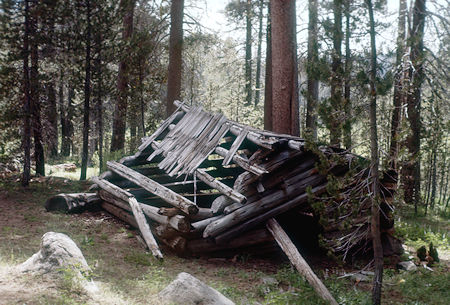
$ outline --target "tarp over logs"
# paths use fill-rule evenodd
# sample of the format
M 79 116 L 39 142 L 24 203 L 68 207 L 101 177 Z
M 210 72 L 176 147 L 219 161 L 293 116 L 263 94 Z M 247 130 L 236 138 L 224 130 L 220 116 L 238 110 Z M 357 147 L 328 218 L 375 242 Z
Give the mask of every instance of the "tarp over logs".
M 331 147 L 314 145 L 300 138 L 256 129 L 226 119 L 223 115 L 208 113 L 198 106 L 189 107 L 176 101 L 177 110 L 159 126 L 152 135 L 143 139 L 135 154 L 107 164 L 109 170 L 93 180 L 97 194 L 93 196 L 101 199 L 101 207 L 131 225 L 139 228 L 147 244 L 155 256 L 162 256 L 156 241 L 165 244 L 180 255 L 194 255 L 232 250 L 256 248 L 260 253 L 274 245 L 274 239 L 265 226 L 269 220 L 289 214 L 294 220 L 290 227 L 310 234 L 302 223 L 305 218 L 311 218 L 320 229 L 321 246 L 345 258 L 350 253 L 371 250 L 371 241 L 369 219 L 371 201 L 368 161 L 343 150 Z M 391 203 L 396 183 L 395 173 L 385 172 L 382 179 L 381 224 L 385 254 L 391 254 L 395 247 L 390 236 L 393 226 Z

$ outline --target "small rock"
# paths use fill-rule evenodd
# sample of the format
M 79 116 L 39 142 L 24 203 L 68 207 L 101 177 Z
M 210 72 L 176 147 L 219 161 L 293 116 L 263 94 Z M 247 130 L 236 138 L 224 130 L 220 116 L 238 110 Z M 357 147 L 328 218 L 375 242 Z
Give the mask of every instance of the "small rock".
M 178 274 L 177 278 L 159 293 L 158 295 L 162 304 L 191 305 L 234 305 L 234 303 L 216 290 L 210 287 L 188 273 L 183 272 Z
M 415 271 L 417 270 L 417 266 L 411 261 L 406 261 L 402 262 L 399 262 L 397 265 L 399 269 L 402 269 L 408 271 Z

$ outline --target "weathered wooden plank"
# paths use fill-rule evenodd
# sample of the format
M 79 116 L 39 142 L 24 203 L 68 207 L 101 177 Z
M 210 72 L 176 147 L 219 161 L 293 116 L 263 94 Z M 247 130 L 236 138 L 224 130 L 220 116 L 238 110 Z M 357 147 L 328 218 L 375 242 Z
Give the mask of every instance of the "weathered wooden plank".
M 325 300 L 334 305 L 338 305 L 338 304 L 326 287 L 313 271 L 301 255 L 298 250 L 289 237 L 276 220 L 272 218 L 267 221 L 267 228 L 273 236 L 279 245 L 288 257 L 291 262 L 295 267 L 307 280 L 313 287 L 319 295 L 321 297 Z
M 246 170 L 251 172 L 259 176 L 263 174 L 268 173 L 268 171 L 261 167 L 257 165 L 251 164 L 247 160 L 240 156 L 236 154 L 235 153 L 232 158 L 234 162 Z M 224 157 L 228 154 L 228 150 L 225 149 L 221 147 L 216 147 L 215 150 L 216 153 L 221 156 Z
M 145 139 L 142 144 L 138 147 L 137 151 L 134 156 L 136 157 L 140 156 L 145 149 L 150 146 L 153 141 L 157 139 L 157 137 L 169 127 L 175 120 L 185 114 L 184 113 L 184 112 L 178 110 L 181 107 L 177 107 L 179 108 L 167 118 L 157 129 L 152 135 L 146 138 Z
M 125 178 L 144 188 L 150 192 L 160 197 L 167 202 L 172 205 L 180 209 L 188 215 L 192 214 L 196 214 L 198 211 L 198 207 L 194 203 L 187 199 L 181 196 L 176 193 L 145 176 L 134 171 L 118 163 L 110 160 L 107 164 L 109 168 Z
M 227 155 L 224 158 L 222 165 L 226 166 L 227 165 L 228 165 L 239 148 L 247 135 L 249 132 L 247 128 L 243 128 L 245 129 L 242 129 L 238 136 L 236 138 L 232 145 L 228 151 Z
M 128 202 L 132 209 L 132 211 L 138 225 L 140 231 L 148 247 L 152 253 L 154 257 L 161 259 L 164 258 L 155 239 L 146 220 L 143 212 L 141 207 L 134 197 L 130 197 Z
M 231 199 L 236 202 L 241 202 L 239 203 L 245 202 L 246 198 L 246 197 L 223 183 L 211 176 L 203 169 L 198 168 L 196 172 L 199 179 L 213 188 L 217 190 Z

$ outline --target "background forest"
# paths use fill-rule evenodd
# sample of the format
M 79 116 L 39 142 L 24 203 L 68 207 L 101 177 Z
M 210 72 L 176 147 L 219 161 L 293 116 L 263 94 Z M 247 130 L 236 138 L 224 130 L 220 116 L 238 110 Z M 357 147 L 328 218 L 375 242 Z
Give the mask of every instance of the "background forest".
M 45 165 L 69 159 L 82 167 L 81 179 L 85 179 L 87 166 L 103 169 L 105 161 L 132 152 L 144 136 L 151 133 L 172 108 L 172 100 L 178 98 L 190 104 L 200 104 L 208 110 L 222 112 L 230 119 L 260 128 L 271 129 L 270 87 L 265 86 L 272 70 L 266 69 L 270 26 L 267 1 L 234 1 L 220 4 L 216 1 L 208 4 L 217 10 L 212 17 L 222 14 L 228 22 L 220 30 L 207 14 L 208 1 L 173 1 L 172 8 L 178 15 L 178 27 L 174 22 L 170 1 L 103 0 L 99 1 L 20 1 L 2 0 L 0 11 L 1 40 L 0 63 L 0 154 L 2 161 L 13 160 L 22 161 L 24 148 L 30 145 L 34 163 L 32 170 L 41 175 L 49 174 L 51 169 Z M 376 80 L 378 131 L 378 143 L 382 164 L 404 167 L 405 200 L 417 205 L 446 208 L 450 199 L 448 187 L 449 173 L 448 150 L 449 128 L 448 77 L 449 57 L 449 9 L 447 1 L 375 1 L 375 30 L 378 34 Z M 297 17 L 292 21 L 296 30 L 296 61 L 299 126 L 294 133 L 345 148 L 368 158 L 370 149 L 368 116 L 370 71 L 369 20 L 365 1 L 312 1 L 296 1 Z M 174 56 L 172 67 L 168 69 L 170 56 Z M 27 134 L 33 138 L 26 142 Z

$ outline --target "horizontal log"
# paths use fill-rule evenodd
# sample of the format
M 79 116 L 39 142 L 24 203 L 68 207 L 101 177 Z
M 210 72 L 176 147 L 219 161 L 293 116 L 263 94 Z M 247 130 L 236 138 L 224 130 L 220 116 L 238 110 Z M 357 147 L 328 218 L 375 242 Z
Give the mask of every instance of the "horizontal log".
M 66 213 L 79 213 L 91 208 L 98 206 L 101 200 L 96 193 L 72 193 L 70 194 L 59 194 L 51 197 L 46 201 L 45 205 L 46 211 L 58 211 Z
M 213 211 L 209 208 L 203 208 L 199 207 L 199 210 L 197 214 L 188 216 L 191 221 L 199 221 L 208 218 L 213 217 L 214 215 Z
M 209 253 L 218 251 L 222 251 L 228 249 L 236 249 L 248 247 L 255 245 L 259 245 L 265 243 L 274 241 L 272 235 L 265 229 L 257 229 L 245 233 L 226 244 L 216 244 L 213 240 L 207 239 L 200 239 L 192 240 L 187 243 L 187 249 L 191 254 Z
M 214 216 L 210 218 L 205 219 L 197 222 L 192 223 L 191 225 L 193 229 L 192 228 L 192 232 L 199 232 L 203 231 L 206 227 L 208 225 L 214 221 L 224 216 L 222 215 L 218 215 L 220 216 Z
M 103 200 L 100 204 L 100 205 L 103 209 L 109 213 L 114 216 L 135 228 L 139 228 L 138 227 L 137 223 L 135 219 L 131 214 L 124 210 L 108 202 L 104 201 Z
M 109 168 L 125 178 L 144 188 L 150 192 L 160 197 L 167 202 L 172 205 L 180 209 L 187 214 L 196 214 L 198 211 L 198 207 L 194 203 L 163 186 L 147 177 L 132 170 L 118 163 L 110 160 L 107 164 Z

